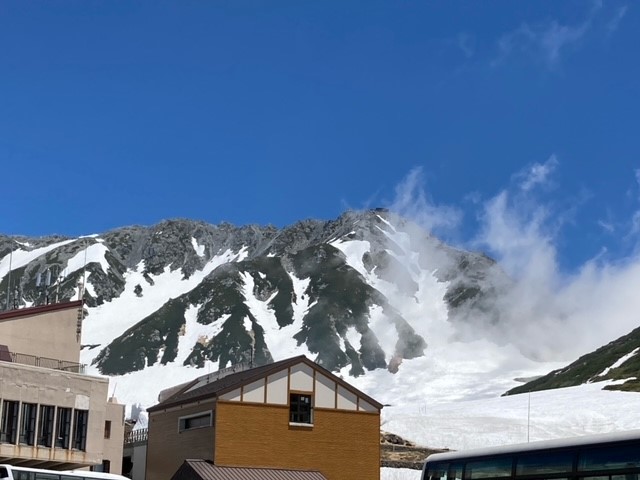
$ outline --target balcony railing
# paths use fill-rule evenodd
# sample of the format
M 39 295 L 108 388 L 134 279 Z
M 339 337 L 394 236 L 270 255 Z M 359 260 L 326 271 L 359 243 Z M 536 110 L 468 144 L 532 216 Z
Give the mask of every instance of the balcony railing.
M 6 353 L 10 354 L 10 361 L 14 363 L 39 367 L 70 372 L 85 374 L 85 365 L 78 363 L 61 360 L 18 353 L 13 352 L 5 352 L 5 354 L 0 359 L 0 360 L 9 361 L 9 358 L 5 357 Z
M 142 429 L 133 430 L 129 432 L 125 435 L 124 444 L 127 445 L 137 443 L 146 442 L 148 439 L 148 428 L 140 428 Z

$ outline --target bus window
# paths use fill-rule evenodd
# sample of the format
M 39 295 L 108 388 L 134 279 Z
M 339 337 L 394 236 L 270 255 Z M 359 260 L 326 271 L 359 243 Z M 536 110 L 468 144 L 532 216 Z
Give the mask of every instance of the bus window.
M 453 463 L 449 466 L 448 475 L 448 479 L 446 480 L 462 480 L 462 476 L 464 464 L 462 463 Z
M 448 463 L 435 463 L 429 466 L 427 474 L 427 480 L 447 480 L 447 475 Z
M 519 456 L 516 465 L 516 476 L 535 475 L 560 474 L 563 473 L 571 474 L 573 467 L 574 452 L 570 451 L 559 452 L 545 452 Z
M 9 475 L 8 471 L 6 467 L 0 467 L 0 480 L 5 480 L 10 478 Z
M 578 467 L 578 471 L 614 470 L 640 467 L 640 450 L 637 445 L 624 445 L 620 446 L 586 449 L 580 452 Z
M 35 480 L 60 480 L 60 475 L 58 474 L 47 473 L 41 472 L 36 472 L 35 476 Z
M 470 480 L 503 477 L 510 477 L 512 473 L 512 467 L 513 461 L 512 457 L 500 457 L 496 458 L 490 458 L 482 460 L 471 461 L 466 463 L 465 474 L 465 480 Z
M 13 476 L 15 480 L 35 480 L 35 474 L 34 472 L 24 471 L 20 471 L 13 469 Z

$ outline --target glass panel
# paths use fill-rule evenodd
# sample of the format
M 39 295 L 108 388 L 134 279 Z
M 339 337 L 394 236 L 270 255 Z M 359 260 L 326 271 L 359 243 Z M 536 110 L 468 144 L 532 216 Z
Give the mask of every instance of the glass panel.
M 53 444 L 54 420 L 55 408 L 54 406 L 42 405 L 40 409 L 40 418 L 38 432 L 38 445 L 47 447 L 51 447 Z
M 455 463 L 450 465 L 448 473 L 448 480 L 462 480 L 462 476 L 464 464 L 462 463 Z
M 0 438 L 0 442 L 16 444 L 18 426 L 19 402 L 15 401 L 8 401 L 4 400 L 2 407 L 2 417 Z
M 632 468 L 640 468 L 640 448 L 636 445 L 625 445 L 621 446 L 606 447 L 583 450 L 580 454 L 578 466 L 578 471 L 623 469 Z
M 22 408 L 19 442 L 24 444 L 31 445 L 35 444 L 36 423 L 37 411 L 37 404 L 23 403 Z
M 485 460 L 469 462 L 466 464 L 465 475 L 465 479 L 478 479 L 485 478 L 510 477 L 512 472 L 512 467 L 513 461 L 512 457 L 504 457 L 500 458 L 490 458 Z
M 575 453 L 571 451 L 563 452 L 546 452 L 519 456 L 517 460 L 516 473 L 517 476 L 526 475 L 539 475 L 563 473 L 570 473 L 573 468 L 573 461 Z
M 47 473 L 37 472 L 35 475 L 35 480 L 58 480 L 60 479 L 60 475 Z
M 302 394 L 290 394 L 290 422 L 295 423 L 305 423 L 312 424 L 312 415 L 311 396 Z
M 427 478 L 430 480 L 447 480 L 447 476 L 448 464 L 446 463 L 435 463 L 429 466 L 428 471 Z
M 58 409 L 56 433 L 56 437 L 55 446 L 59 448 L 69 449 L 71 428 L 72 408 L 65 408 L 59 407 Z
M 75 410 L 73 444 L 73 448 L 78 450 L 85 451 L 86 449 L 86 444 L 88 424 L 88 411 L 84 410 Z

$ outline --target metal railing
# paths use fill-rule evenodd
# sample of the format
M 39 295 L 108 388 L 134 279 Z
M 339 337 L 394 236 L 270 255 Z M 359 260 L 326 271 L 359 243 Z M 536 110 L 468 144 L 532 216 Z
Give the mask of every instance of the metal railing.
M 8 352 L 11 359 L 10 361 L 14 363 L 39 367 L 70 372 L 85 374 L 85 365 L 79 363 L 43 357 L 39 357 L 32 355 L 12 352 Z
M 133 430 L 129 432 L 125 435 L 124 444 L 127 445 L 136 443 L 145 442 L 148 440 L 148 428 L 140 428 L 142 429 Z

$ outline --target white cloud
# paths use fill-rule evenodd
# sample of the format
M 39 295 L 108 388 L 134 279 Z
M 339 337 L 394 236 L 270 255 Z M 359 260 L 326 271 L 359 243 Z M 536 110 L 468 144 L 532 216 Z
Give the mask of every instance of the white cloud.
M 609 36 L 617 30 L 627 11 L 627 6 L 620 6 L 608 22 L 598 19 L 603 17 L 603 3 L 595 0 L 583 20 L 572 24 L 562 22 L 556 19 L 552 19 L 536 23 L 524 22 L 516 29 L 506 33 L 500 37 L 497 43 L 498 55 L 492 63 L 493 66 L 501 65 L 511 58 L 518 56 L 526 56 L 545 65 L 548 69 L 553 69 L 559 65 L 562 59 L 568 52 L 577 50 L 582 46 L 591 32 L 603 28 Z
M 424 183 L 423 172 L 422 168 L 414 168 L 400 184 L 395 189 L 396 196 L 390 208 L 401 215 L 410 218 L 428 231 L 436 233 L 441 232 L 445 233 L 454 231 L 460 224 L 462 220 L 462 210 L 452 206 L 441 205 L 437 205 L 428 198 L 423 188 Z
M 522 179 L 520 186 L 521 189 L 526 192 L 539 185 L 543 185 L 548 182 L 549 177 L 555 170 L 558 164 L 557 159 L 555 155 L 552 155 L 544 164 L 536 163 L 527 170 L 516 175 L 518 177 Z
M 523 24 L 517 29 L 502 36 L 498 41 L 499 55 L 494 65 L 502 63 L 509 57 L 520 54 L 530 55 L 540 59 L 550 68 L 554 67 L 561 58 L 562 53 L 571 47 L 576 47 L 590 28 L 591 23 L 589 19 L 577 26 L 562 25 L 555 20 L 536 25 Z
M 461 246 L 473 250 L 481 249 L 497 260 L 500 267 L 513 279 L 513 283 L 498 299 L 499 323 L 493 318 L 483 319 L 480 311 L 474 313 L 475 336 L 485 336 L 499 343 L 504 342 L 518 346 L 526 354 L 539 359 L 569 361 L 627 333 L 636 328 L 640 303 L 636 288 L 640 283 L 640 255 L 614 259 L 604 247 L 592 258 L 570 271 L 564 270 L 558 258 L 558 246 L 567 239 L 561 235 L 564 221 L 558 222 L 558 218 L 567 215 L 560 207 L 563 196 L 572 196 L 560 188 L 554 198 L 545 200 L 537 194 L 536 185 L 548 185 L 552 180 L 558 161 L 553 156 L 547 162 L 535 165 L 514 176 L 514 182 L 479 204 L 466 202 L 467 208 L 479 208 L 478 217 L 479 227 Z M 404 214 L 411 213 L 419 218 L 442 219 L 457 208 L 450 206 L 440 208 L 432 202 L 426 202 L 424 194 L 420 192 L 420 175 L 414 171 L 398 190 L 412 192 L 403 197 Z M 630 220 L 640 234 L 640 210 Z M 600 222 L 601 228 L 613 228 L 611 222 Z M 581 238 L 573 238 L 573 242 L 580 242 Z M 634 172 L 640 181 L 640 172 Z

